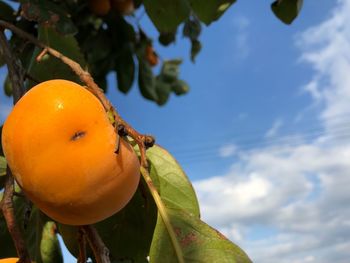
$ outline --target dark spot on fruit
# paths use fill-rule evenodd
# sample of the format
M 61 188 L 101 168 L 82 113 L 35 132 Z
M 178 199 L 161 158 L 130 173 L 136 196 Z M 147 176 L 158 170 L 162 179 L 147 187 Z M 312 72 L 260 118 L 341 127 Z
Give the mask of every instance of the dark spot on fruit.
M 77 132 L 72 136 L 70 140 L 73 141 L 75 141 L 85 136 L 86 134 L 86 132 L 84 131 L 79 131 Z

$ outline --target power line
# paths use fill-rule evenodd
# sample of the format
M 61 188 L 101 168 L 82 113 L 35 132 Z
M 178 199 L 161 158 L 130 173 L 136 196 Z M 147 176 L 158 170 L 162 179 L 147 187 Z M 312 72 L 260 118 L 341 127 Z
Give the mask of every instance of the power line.
M 266 131 L 249 130 L 251 131 L 241 131 L 237 133 L 233 132 L 225 133 L 213 133 L 213 138 L 204 139 L 202 138 L 192 139 L 188 142 L 189 139 L 186 140 L 186 137 L 182 137 L 177 140 L 170 141 L 176 146 L 172 148 L 174 152 L 182 152 L 190 150 L 200 150 L 205 146 L 210 146 L 208 145 L 216 146 L 218 141 L 223 141 L 232 140 L 232 142 L 237 141 L 251 140 L 251 138 L 262 140 Z M 293 135 L 296 134 L 314 132 L 318 132 L 324 129 L 322 124 L 316 123 L 318 124 L 309 127 L 308 129 L 298 130 L 297 127 L 289 127 L 281 129 L 282 132 L 289 132 Z M 325 119 L 329 121 L 331 120 L 337 122 L 350 122 L 350 114 L 338 114 L 331 117 Z M 340 127 L 345 125 L 339 124 Z M 186 147 L 190 144 L 190 147 Z
M 291 140 L 300 140 L 304 142 L 307 140 L 311 140 L 324 135 L 330 135 L 328 131 L 320 128 L 315 128 L 302 131 L 302 133 L 296 133 L 286 134 L 266 139 L 265 137 L 248 137 L 241 139 L 238 137 L 232 137 L 231 140 L 225 139 L 226 143 L 231 143 L 241 148 L 246 147 L 266 146 L 281 143 L 285 143 Z M 222 142 L 216 137 L 211 140 L 189 148 L 183 150 L 175 149 L 171 150 L 174 154 L 189 155 L 211 151 L 215 148 L 216 152 L 222 146 Z M 350 133 L 350 125 L 342 125 L 342 126 L 334 128 L 332 132 L 336 134 L 341 133 Z
M 345 140 L 350 139 L 350 126 L 348 128 L 330 135 L 326 132 L 323 132 L 313 135 L 312 134 L 300 136 L 300 140 L 288 140 L 288 138 L 284 138 L 284 142 L 281 137 L 280 140 L 281 146 L 295 147 L 306 143 L 308 143 L 304 141 L 307 139 L 311 141 L 321 137 L 329 135 L 332 139 L 337 140 Z M 189 155 L 183 155 L 174 153 L 174 156 L 178 159 L 182 159 L 181 162 L 184 163 L 197 163 L 205 161 L 212 161 L 222 157 L 219 156 L 218 148 L 211 148 L 211 151 L 200 151 L 196 153 Z M 268 142 L 260 141 L 260 143 L 244 144 L 238 146 L 238 151 L 245 151 L 261 149 L 268 148 L 274 146 L 278 147 L 278 143 L 272 141 Z

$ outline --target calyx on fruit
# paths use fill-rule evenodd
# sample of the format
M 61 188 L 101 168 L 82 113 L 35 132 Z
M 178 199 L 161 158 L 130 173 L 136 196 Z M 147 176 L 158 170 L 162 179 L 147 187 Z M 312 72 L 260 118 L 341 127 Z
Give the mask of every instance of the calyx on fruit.
M 2 135 L 2 143 L 5 156 L 16 180 L 29 199 L 46 214 L 58 222 L 71 225 L 81 225 L 92 224 L 108 217 L 119 211 L 129 202 L 136 190 L 140 179 L 139 166 L 139 161 L 131 146 L 115 132 L 103 107 L 99 100 L 82 86 L 70 81 L 57 79 L 40 83 L 27 92 L 16 104 L 4 124 Z M 115 153 L 119 142 L 118 153 Z

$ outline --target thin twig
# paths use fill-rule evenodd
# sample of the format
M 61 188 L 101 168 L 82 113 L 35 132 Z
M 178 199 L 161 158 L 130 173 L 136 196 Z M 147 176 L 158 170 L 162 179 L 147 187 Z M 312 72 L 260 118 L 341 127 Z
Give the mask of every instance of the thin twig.
M 167 212 L 163 202 L 155 186 L 154 185 L 152 180 L 149 174 L 148 170 L 141 166 L 140 170 L 142 175 L 144 179 L 157 206 L 158 210 L 158 211 L 169 234 L 170 239 L 174 248 L 177 259 L 179 263 L 185 263 L 181 247 L 176 237 L 176 234 L 171 224 L 170 219 Z
M 81 226 L 80 229 L 83 233 L 93 252 L 95 257 L 96 263 L 110 263 L 109 252 L 109 251 L 103 242 L 95 228 L 91 225 L 87 225 L 85 226 Z
M 88 90 L 94 94 L 101 102 L 107 112 L 111 112 L 113 114 L 116 124 L 117 128 L 120 124 L 124 127 L 126 132 L 129 136 L 133 138 L 140 148 L 141 155 L 141 163 L 144 167 L 148 166 L 144 150 L 142 151 L 141 149 L 147 148 L 153 146 L 155 139 L 149 135 L 145 135 L 141 134 L 134 129 L 125 121 L 120 116 L 106 97 L 103 92 L 94 81 L 91 75 L 86 71 L 76 62 L 69 58 L 65 56 L 56 50 L 52 48 L 47 46 L 28 33 L 18 28 L 12 24 L 2 20 L 0 20 L 0 27 L 8 28 L 14 33 L 21 37 L 26 39 L 44 50 L 43 53 L 48 53 L 53 56 L 59 59 L 64 63 L 70 67 L 75 74 L 79 77 L 81 81 L 87 85 Z

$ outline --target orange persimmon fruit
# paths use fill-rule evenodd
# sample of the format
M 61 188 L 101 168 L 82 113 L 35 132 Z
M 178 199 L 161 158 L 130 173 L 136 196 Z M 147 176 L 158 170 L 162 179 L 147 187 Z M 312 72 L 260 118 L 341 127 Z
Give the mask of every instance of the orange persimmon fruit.
M 107 15 L 111 8 L 111 5 L 110 0 L 89 0 L 88 3 L 89 8 L 93 14 L 101 16 Z
M 16 104 L 4 124 L 2 134 L 2 144 L 5 156 L 17 182 L 29 199 L 46 214 L 60 223 L 71 225 L 81 225 L 92 224 L 108 217 L 119 211 L 129 202 L 136 190 L 140 179 L 139 162 L 136 154 L 128 142 L 119 137 L 110 121 L 106 112 L 100 101 L 91 93 L 81 86 L 73 82 L 65 80 L 50 80 L 41 83 L 29 90 Z
M 19 259 L 20 258 L 3 258 L 5 259 L 0 259 L 0 263 L 17 263 Z
M 111 4 L 112 8 L 120 14 L 124 15 L 128 15 L 132 14 L 135 9 L 134 3 L 133 0 L 111 0 Z
M 146 47 L 145 54 L 146 52 L 146 56 L 145 56 L 147 61 L 148 61 L 151 66 L 156 66 L 158 64 L 159 60 L 158 56 L 155 51 L 152 45 L 150 44 L 149 43 Z

